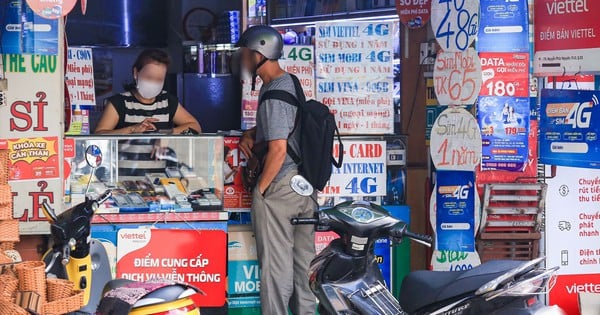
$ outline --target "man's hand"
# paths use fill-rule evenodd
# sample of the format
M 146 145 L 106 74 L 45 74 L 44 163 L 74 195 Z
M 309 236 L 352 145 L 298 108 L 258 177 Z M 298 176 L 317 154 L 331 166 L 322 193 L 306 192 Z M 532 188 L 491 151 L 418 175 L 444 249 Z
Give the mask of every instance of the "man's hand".
M 257 129 L 253 128 L 243 133 L 239 143 L 239 148 L 246 157 L 247 158 L 248 158 L 252 157 L 253 153 L 252 154 L 252 149 L 254 146 L 255 140 L 256 130 Z

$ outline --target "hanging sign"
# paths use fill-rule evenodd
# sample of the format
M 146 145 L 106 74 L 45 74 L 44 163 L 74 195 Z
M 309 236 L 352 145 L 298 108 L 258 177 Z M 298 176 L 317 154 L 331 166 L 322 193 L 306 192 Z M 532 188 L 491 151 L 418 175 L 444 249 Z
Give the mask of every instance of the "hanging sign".
M 59 178 L 59 144 L 58 137 L 48 137 L 44 138 L 28 138 L 8 139 L 6 142 L 6 147 L 9 151 L 9 180 L 47 179 L 50 178 Z M 4 146 L 0 144 L 0 149 Z
M 600 116 L 600 108 L 599 103 L 600 91 L 552 90 L 542 90 L 542 98 L 540 124 L 540 162 L 544 164 L 592 168 L 600 168 L 600 144 L 598 140 L 600 133 L 600 121 L 596 118 Z
M 432 127 L 430 145 L 430 154 L 435 167 L 439 170 L 458 170 L 473 171 L 480 162 L 482 145 L 481 135 L 479 126 L 473 115 L 464 109 L 460 108 L 449 108 L 440 114 Z
M 67 86 L 72 106 L 73 105 L 88 105 L 95 106 L 96 104 L 94 81 L 93 61 L 91 48 L 79 48 L 69 47 L 67 51 L 67 65 L 65 73 L 65 82 Z
M 485 96 L 486 97 L 480 97 L 478 105 L 478 116 L 482 137 L 482 157 L 481 170 L 497 170 L 522 171 L 528 160 L 528 136 L 530 117 L 530 100 L 527 96 L 525 98 Z
M 569 314 L 579 314 L 578 303 L 578 293 L 598 293 L 600 280 L 599 270 L 600 262 L 600 171 L 587 169 L 567 167 L 557 167 L 555 178 L 547 179 L 548 191 L 546 203 L 546 222 L 545 226 L 547 267 L 560 266 L 556 282 L 549 295 L 550 304 L 557 304 Z
M 317 100 L 330 107 L 331 111 L 335 116 L 340 132 L 344 134 L 392 134 L 394 130 L 394 109 L 393 98 L 394 94 L 393 47 L 393 22 L 367 22 L 345 21 L 317 24 L 316 31 L 317 93 Z
M 431 261 L 431 269 L 435 271 L 460 271 L 469 270 L 481 264 L 481 261 L 477 251 L 472 252 L 448 250 L 438 250 L 436 245 L 433 249 Z M 430 198 L 430 207 L 429 211 L 430 215 L 430 223 L 433 229 L 434 233 L 437 229 L 437 188 L 435 186 Z M 479 196 L 475 187 L 475 209 L 474 220 L 475 224 L 474 235 L 479 230 L 481 209 Z
M 480 52 L 529 52 L 529 27 L 528 4 L 528 0 L 513 0 L 509 1 L 487 0 L 480 0 L 481 6 L 481 23 L 477 40 L 477 50 Z
M 374 141 L 370 140 L 356 141 L 344 141 L 344 160 L 341 168 L 333 168 L 331 177 L 328 184 L 321 193 L 320 196 L 344 196 L 348 197 L 363 196 L 386 196 L 386 183 L 387 179 L 386 166 L 387 157 L 385 141 Z M 334 145 L 334 151 L 333 156 L 337 159 L 339 155 L 339 146 L 336 142 Z
M 312 46 L 285 45 L 283 49 L 283 57 L 279 59 L 280 66 L 287 72 L 297 76 L 302 86 L 306 99 L 316 99 L 315 88 L 314 61 L 314 50 Z M 255 91 L 252 90 L 252 79 L 250 73 L 244 72 L 242 75 L 242 129 L 246 130 L 256 126 L 256 115 L 258 104 L 259 93 L 262 83 L 260 77 L 256 78 Z
M 396 6 L 397 12 L 400 17 L 400 21 L 406 26 L 411 29 L 421 28 L 426 25 L 430 18 L 431 14 L 430 10 L 431 8 L 431 0 L 396 0 Z
M 432 27 L 435 37 L 443 51 L 464 51 L 472 44 L 476 37 L 479 29 L 479 11 L 480 5 L 479 0 L 432 0 L 431 9 L 431 21 Z
M 482 83 L 482 71 L 480 59 L 477 53 L 472 47 L 467 50 L 458 52 L 450 52 L 444 51 L 438 52 L 434 67 L 434 88 L 439 104 L 444 105 L 470 105 L 474 104 L 481 89 Z
M 498 96 L 525 97 L 529 98 L 529 53 L 479 53 L 481 62 L 483 86 L 480 91 L 480 96 Z
M 27 3 L 37 15 L 47 19 L 58 19 L 68 14 L 74 7 L 77 1 L 77 0 L 58 0 L 53 1 L 43 0 L 27 0 Z
M 600 19 L 597 18 L 600 11 L 600 1 L 590 0 L 536 0 L 535 7 L 535 23 L 534 27 L 535 45 L 534 72 L 536 76 L 559 76 L 583 72 L 600 72 L 600 65 L 597 61 L 597 57 L 600 53 Z
M 151 229 L 143 227 L 134 229 L 125 228 L 119 230 L 117 238 L 117 277 L 142 282 L 157 278 L 161 278 L 184 283 L 188 283 L 202 290 L 205 294 L 194 298 L 200 306 L 212 306 L 219 307 L 225 304 L 227 254 L 227 236 L 224 231 L 216 230 L 188 230 L 166 229 Z

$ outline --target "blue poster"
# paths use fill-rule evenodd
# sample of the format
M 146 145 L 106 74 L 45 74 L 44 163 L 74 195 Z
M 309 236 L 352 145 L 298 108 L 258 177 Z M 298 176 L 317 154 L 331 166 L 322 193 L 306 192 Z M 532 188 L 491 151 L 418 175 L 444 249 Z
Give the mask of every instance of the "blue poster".
M 464 252 L 475 252 L 475 243 L 474 230 L 475 220 L 474 216 L 475 210 L 475 176 L 473 171 L 446 171 L 438 170 L 436 174 L 437 175 L 436 196 L 436 225 L 437 249 L 441 251 L 446 250 Z
M 21 20 L 22 0 L 10 0 L 2 2 L 1 6 L 6 6 L 7 8 L 2 7 L 0 10 L 0 17 L 4 16 L 4 19 L 0 19 L 0 24 L 1 52 L 5 54 L 21 54 Z
M 478 109 L 478 121 L 481 128 L 482 138 L 482 159 L 481 170 L 490 170 L 522 171 L 527 162 L 529 150 L 528 142 L 529 124 L 531 111 L 529 98 L 504 97 L 490 96 L 483 96 L 479 98 Z
M 529 28 L 528 5 L 527 0 L 480 0 L 481 12 L 479 33 L 478 34 L 477 47 L 479 52 L 529 52 Z
M 54 55 L 58 55 L 58 19 L 46 19 L 34 13 L 32 9 L 23 1 L 21 32 L 22 39 L 21 44 L 21 50 L 23 54 Z
M 600 108 L 599 103 L 600 91 L 554 90 L 542 90 L 541 94 L 542 102 L 540 112 L 540 163 L 544 164 L 577 167 L 594 168 L 600 168 L 600 143 L 597 138 L 600 131 Z

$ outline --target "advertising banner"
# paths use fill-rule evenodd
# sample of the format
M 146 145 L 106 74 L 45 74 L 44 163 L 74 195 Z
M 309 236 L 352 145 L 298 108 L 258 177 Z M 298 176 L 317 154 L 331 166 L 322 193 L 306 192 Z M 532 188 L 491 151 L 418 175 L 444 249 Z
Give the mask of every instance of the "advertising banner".
M 260 275 L 256 249 L 256 244 L 253 232 L 249 231 L 228 231 L 228 308 L 235 308 L 260 307 Z
M 527 0 L 514 0 L 508 1 L 500 0 L 480 0 L 481 12 L 479 33 L 477 39 L 477 50 L 480 52 L 529 52 L 529 39 L 528 4 Z
M 569 314 L 579 314 L 578 305 L 578 293 L 599 293 L 600 274 L 597 273 L 600 263 L 600 171 L 587 169 L 567 167 L 558 167 L 556 171 L 556 177 L 547 180 L 548 190 L 546 205 L 546 247 L 547 267 L 560 266 L 556 284 L 550 294 L 550 304 L 557 304 Z
M 442 251 L 475 252 L 475 179 L 473 171 L 444 171 L 438 170 L 436 180 L 436 193 L 437 197 L 436 204 L 436 239 L 437 250 Z
M 239 137 L 224 137 L 224 153 L 225 159 L 223 163 L 224 193 L 224 209 L 229 211 L 234 210 L 250 209 L 252 202 L 252 194 L 248 192 L 244 189 L 242 175 L 242 168 L 246 166 L 247 159 L 238 147 L 239 141 Z
M 136 229 L 122 229 L 118 231 L 117 242 L 117 277 L 137 281 L 147 281 L 154 278 L 159 278 L 188 283 L 202 290 L 205 294 L 193 298 L 200 306 L 211 306 L 218 307 L 224 305 L 225 301 L 226 283 L 227 236 L 224 231 L 206 230 L 178 230 L 138 228 Z
M 346 22 L 319 23 L 316 28 L 317 100 L 330 107 L 331 111 L 335 116 L 340 132 L 344 134 L 392 134 L 394 130 L 394 109 L 393 98 L 394 94 L 393 49 L 393 22 L 387 22 L 381 23 L 344 21 Z
M 478 105 L 478 118 L 482 136 L 482 157 L 481 170 L 495 170 L 522 171 L 528 159 L 529 148 L 528 143 L 528 137 L 530 117 L 530 100 L 527 96 L 526 98 L 506 97 L 484 96 L 480 98 Z
M 535 23 L 534 27 L 535 45 L 534 72 L 536 76 L 559 76 L 583 72 L 600 72 L 600 65 L 597 61 L 597 57 L 600 52 L 600 21 L 597 14 L 600 10 L 600 2 L 589 0 L 541 0 L 535 2 Z
M 4 2 L 3 13 L 3 18 L 0 22 L 0 29 L 2 30 L 2 34 L 0 43 L 4 54 L 21 54 L 21 48 L 22 39 L 21 24 L 23 4 L 22 0 L 12 0 Z
M 62 142 L 64 107 L 63 93 L 64 88 L 62 71 L 63 65 L 62 59 L 54 55 L 33 55 L 5 54 L 1 56 L 3 69 L 8 80 L 8 90 L 4 92 L 5 99 L 0 105 L 0 116 L 4 120 L 0 124 L 0 139 L 4 139 L 7 148 L 10 143 L 14 144 L 14 163 L 19 167 L 12 171 L 10 184 L 14 194 L 14 216 L 21 219 L 20 229 L 22 234 L 41 234 L 49 232 L 47 223 L 40 210 L 40 206 L 43 201 L 48 201 L 55 209 L 62 208 L 62 182 L 59 178 L 62 165 Z
M 431 19 L 432 29 L 436 39 L 442 50 L 449 52 L 464 51 L 470 46 L 477 36 L 479 28 L 479 19 L 480 0 L 432 0 L 431 13 Z
M 21 47 L 21 53 L 28 54 L 57 55 L 59 51 L 59 36 L 58 32 L 59 26 L 59 21 L 56 19 L 48 19 L 35 13 L 30 6 L 24 4 L 23 7 L 21 25 L 21 34 L 22 38 Z M 67 0 L 71 2 L 75 0 Z
M 482 76 L 483 82 L 479 96 L 501 96 L 522 97 L 529 98 L 529 53 L 479 53 L 482 66 Z
M 467 50 L 458 52 L 438 52 L 434 66 L 434 87 L 437 98 L 440 105 L 471 105 L 475 103 L 482 87 L 482 69 L 480 59 L 477 53 L 472 47 Z
M 315 87 L 314 60 L 314 46 L 285 45 L 283 51 L 283 56 L 278 62 L 286 72 L 296 75 L 300 81 L 307 100 L 316 98 Z M 242 129 L 246 130 L 255 126 L 256 122 L 256 113 L 258 106 L 259 91 L 262 85 L 261 79 L 257 77 L 256 85 L 254 91 L 252 91 L 252 80 L 251 75 L 247 73 L 242 73 Z
M 401 22 L 406 26 L 411 29 L 421 28 L 426 25 L 430 18 L 431 14 L 431 0 L 396 0 L 396 8 Z
M 343 163 L 340 169 L 333 167 L 331 177 L 328 184 L 321 193 L 320 196 L 344 196 L 348 197 L 363 196 L 386 196 L 386 183 L 387 179 L 386 166 L 387 157 L 385 141 L 355 140 L 348 140 L 344 142 L 345 155 Z M 334 145 L 334 156 L 337 160 L 339 153 L 339 146 L 336 142 Z
M 67 51 L 67 65 L 65 73 L 65 80 L 69 93 L 70 101 L 72 105 L 86 105 L 95 106 L 96 102 L 94 82 L 94 76 L 92 50 L 91 48 L 78 48 L 70 47 Z
M 46 138 L 22 138 L 16 139 L 0 140 L 0 149 L 4 148 L 9 150 L 9 180 L 47 179 L 50 178 L 59 178 L 59 144 L 58 137 L 48 137 Z
M 439 115 L 435 121 L 431 131 L 430 150 L 431 158 L 434 165 L 438 170 L 458 170 L 473 171 L 479 164 L 481 160 L 482 144 L 480 129 L 476 120 L 472 114 L 464 109 L 455 107 L 447 109 Z
M 542 90 L 542 98 L 540 124 L 540 163 L 554 165 L 594 168 L 600 168 L 600 144 L 598 140 L 600 121 L 596 117 L 600 116 L 599 96 L 600 91 L 552 90 Z

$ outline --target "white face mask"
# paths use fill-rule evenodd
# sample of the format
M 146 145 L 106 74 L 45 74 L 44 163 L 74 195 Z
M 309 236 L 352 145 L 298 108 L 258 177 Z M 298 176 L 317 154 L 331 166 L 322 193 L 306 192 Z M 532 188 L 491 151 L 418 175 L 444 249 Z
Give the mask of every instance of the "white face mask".
M 163 86 L 165 82 L 158 82 L 140 79 L 139 80 L 138 78 L 136 87 L 138 92 L 143 98 L 150 99 L 154 98 L 159 95 L 162 91 Z

